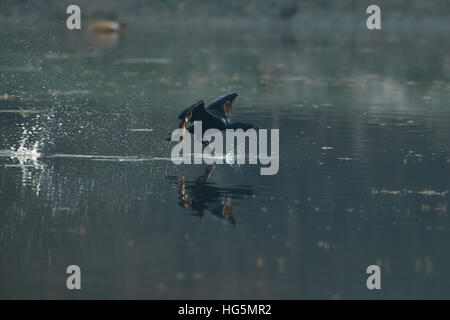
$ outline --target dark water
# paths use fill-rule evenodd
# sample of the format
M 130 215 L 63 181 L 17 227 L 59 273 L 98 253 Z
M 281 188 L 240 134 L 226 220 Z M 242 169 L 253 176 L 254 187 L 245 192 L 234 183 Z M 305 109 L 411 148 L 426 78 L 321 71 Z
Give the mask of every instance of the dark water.
M 122 38 L 96 39 L 83 32 L 68 32 L 62 23 L 3 27 L 0 36 L 4 41 L 0 49 L 0 252 L 0 298 L 342 298 L 450 298 L 449 218 L 447 211 L 450 159 L 449 129 L 450 59 L 446 32 L 433 35 L 414 32 L 310 32 L 279 24 L 260 25 L 220 23 L 212 25 L 174 23 L 130 25 Z M 233 108 L 233 119 L 253 122 L 261 128 L 280 128 L 280 170 L 276 176 L 260 176 L 258 165 L 217 166 L 209 178 L 204 178 L 205 165 L 177 166 L 169 161 L 171 145 L 163 139 L 177 124 L 177 113 L 201 97 L 208 101 L 230 90 L 240 93 Z M 375 292 L 366 289 L 366 267 L 376 263 L 382 268 L 382 290 Z M 73 263 L 82 269 L 82 290 L 77 292 L 66 290 L 66 268 Z M 195 203 L 195 211 L 184 204 L 186 196 Z

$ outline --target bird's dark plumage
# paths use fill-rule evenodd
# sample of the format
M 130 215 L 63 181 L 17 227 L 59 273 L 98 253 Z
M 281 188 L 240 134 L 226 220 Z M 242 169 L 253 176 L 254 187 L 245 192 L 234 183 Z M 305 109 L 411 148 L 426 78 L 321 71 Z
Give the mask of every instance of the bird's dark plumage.
M 216 129 L 220 130 L 233 129 L 241 129 L 246 130 L 254 127 L 253 125 L 239 122 L 235 123 L 231 123 L 232 109 L 232 105 L 235 99 L 238 95 L 235 93 L 228 93 L 216 99 L 206 108 L 204 101 L 200 100 L 182 111 L 178 117 L 180 119 L 179 128 L 184 128 L 191 133 L 193 133 L 195 121 L 202 121 L 202 129 L 203 133 L 209 129 Z
M 205 107 L 203 100 L 201 100 L 182 111 L 178 117 L 181 121 L 180 120 L 179 128 L 186 128 L 191 133 L 193 129 L 193 121 L 202 121 L 203 132 L 211 128 L 216 128 L 222 130 L 226 127 L 223 119 L 214 114 L 210 112 Z
M 222 96 L 213 101 L 207 108 L 210 113 L 217 117 L 222 119 L 226 122 L 231 122 L 232 106 L 232 104 L 237 96 L 239 96 L 235 93 L 231 93 Z

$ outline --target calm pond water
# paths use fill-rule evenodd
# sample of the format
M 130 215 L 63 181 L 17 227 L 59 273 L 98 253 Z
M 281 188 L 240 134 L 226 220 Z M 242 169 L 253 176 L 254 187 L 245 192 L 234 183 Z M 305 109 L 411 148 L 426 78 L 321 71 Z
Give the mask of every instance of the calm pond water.
M 282 24 L 220 23 L 205 26 L 200 23 L 130 24 L 123 36 L 98 39 L 84 31 L 68 32 L 60 22 L 21 26 L 13 24 L 0 30 L 4 45 L 0 49 L 0 298 L 119 298 L 184 299 L 271 298 L 280 299 L 317 298 L 334 299 L 365 298 L 450 298 L 449 216 L 447 211 L 450 161 L 449 127 L 450 61 L 447 33 L 423 34 L 411 31 L 349 32 L 299 30 Z M 201 98 L 209 101 L 231 90 L 240 93 L 233 107 L 233 120 L 252 122 L 261 128 L 280 128 L 280 170 L 276 176 L 261 176 L 257 165 L 217 165 L 208 179 L 201 179 L 206 165 L 175 166 L 169 159 L 172 145 L 164 140 L 177 123 L 179 111 Z M 376 263 L 382 268 L 382 290 L 375 292 L 366 289 L 366 267 Z M 82 269 L 82 290 L 77 292 L 66 290 L 66 268 L 73 263 Z M 182 193 L 195 202 L 197 210 L 185 208 Z

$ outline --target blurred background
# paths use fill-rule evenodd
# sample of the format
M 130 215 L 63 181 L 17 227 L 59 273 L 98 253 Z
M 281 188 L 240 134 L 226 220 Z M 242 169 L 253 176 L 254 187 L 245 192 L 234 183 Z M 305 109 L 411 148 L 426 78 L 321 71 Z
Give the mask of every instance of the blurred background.
M 99 299 L 250 299 L 449 298 L 449 219 L 447 211 L 450 161 L 449 124 L 450 62 L 448 37 L 450 9 L 449 1 L 245 1 L 6 1 L 0 2 L 0 276 L 0 297 L 6 299 Z M 233 106 L 233 120 L 253 123 L 260 128 L 280 128 L 280 170 L 276 176 L 260 176 L 258 165 L 221 165 L 207 177 L 204 165 L 175 166 L 170 160 L 171 144 L 164 139 L 176 126 L 179 112 L 202 97 L 208 102 L 229 91 L 240 94 Z M 382 291 L 368 291 L 366 267 L 377 263 L 382 269 Z M 381 30 L 366 29 L 366 7 L 372 3 L 381 6 Z M 66 289 L 66 267 L 72 264 L 81 266 L 81 291 Z M 81 30 L 66 29 L 66 7 L 72 3 L 81 7 Z

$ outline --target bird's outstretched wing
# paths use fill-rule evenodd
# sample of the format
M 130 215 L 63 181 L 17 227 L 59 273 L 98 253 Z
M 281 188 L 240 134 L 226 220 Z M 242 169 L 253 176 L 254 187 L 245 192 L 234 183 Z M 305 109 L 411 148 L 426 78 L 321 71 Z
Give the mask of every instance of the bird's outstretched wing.
M 209 128 L 216 128 L 220 129 L 220 122 L 223 122 L 217 116 L 209 112 L 205 107 L 204 101 L 200 100 L 189 107 L 182 111 L 178 117 L 181 121 L 180 120 L 179 128 L 186 128 L 187 124 L 196 121 L 202 121 L 203 126 L 203 130 L 207 130 Z
M 222 119 L 226 122 L 228 123 L 231 121 L 232 109 L 232 104 L 234 100 L 238 95 L 235 93 L 231 93 L 224 95 L 216 99 L 208 106 L 206 110 L 210 113 L 218 118 Z
M 193 121 L 197 118 L 201 118 L 202 114 L 206 112 L 205 107 L 204 101 L 203 100 L 199 100 L 199 101 L 190 106 L 182 111 L 178 117 L 181 121 L 179 125 L 179 128 L 185 128 L 188 123 Z M 195 118 L 194 120 L 190 119 Z

